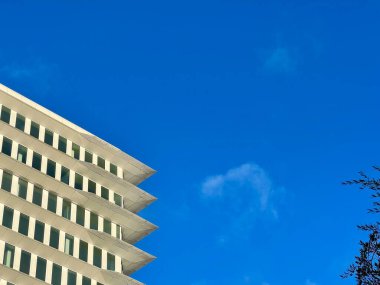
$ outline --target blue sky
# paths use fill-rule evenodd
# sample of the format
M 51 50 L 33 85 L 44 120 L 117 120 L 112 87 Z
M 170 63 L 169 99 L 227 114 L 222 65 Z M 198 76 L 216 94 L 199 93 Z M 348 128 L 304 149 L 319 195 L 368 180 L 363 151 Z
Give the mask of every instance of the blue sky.
M 157 256 L 157 260 L 133 276 L 149 284 L 182 285 L 319 285 L 354 284 L 354 280 L 342 280 L 338 277 L 353 260 L 361 236 L 354 226 L 372 219 L 365 213 L 369 202 L 368 195 L 340 185 L 343 180 L 355 177 L 357 173 L 379 163 L 379 129 L 380 3 L 374 0 L 265 1 L 261 0 L 207 1 L 12 1 L 2 0 L 1 6 L 0 82 L 10 87 L 110 142 L 156 169 L 158 173 L 142 184 L 142 188 L 157 196 L 160 200 L 140 214 L 160 226 L 159 230 L 137 245 Z

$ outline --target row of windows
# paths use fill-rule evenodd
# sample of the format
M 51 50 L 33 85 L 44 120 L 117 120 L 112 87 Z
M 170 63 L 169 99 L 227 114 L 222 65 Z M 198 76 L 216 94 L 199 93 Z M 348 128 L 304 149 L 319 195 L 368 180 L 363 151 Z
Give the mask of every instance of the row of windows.
M 12 150 L 14 150 L 15 159 L 25 164 L 31 163 L 31 166 L 35 169 L 40 171 L 55 179 L 64 183 L 77 190 L 83 190 L 94 194 L 121 207 L 123 206 L 122 196 L 79 174 L 49 159 L 34 151 L 31 151 L 24 146 L 13 141 L 7 137 L 3 137 L 1 152 L 12 157 Z
M 77 285 L 75 284 L 89 285 L 93 284 L 102 285 L 101 283 L 94 281 L 94 284 L 91 279 L 76 272 L 68 269 L 62 266 L 27 251 L 23 250 L 8 243 L 0 241 L 0 245 L 2 248 L 3 259 L 2 260 L 2 264 L 8 267 L 29 275 L 49 284 L 56 285 Z M 35 268 L 35 272 L 33 272 L 32 268 Z M 18 260 L 16 260 L 16 256 L 18 256 Z
M 23 235 L 34 239 L 35 240 L 48 245 L 69 255 L 73 256 L 100 268 L 115 271 L 116 259 L 114 255 L 95 246 L 77 238 L 54 227 L 21 213 L 18 211 L 4 205 L 0 204 L 0 211 L 2 207 L 3 209 L 2 225 Z M 78 253 L 74 254 L 74 247 L 80 248 L 79 249 Z M 101 258 L 104 253 L 105 259 Z M 103 259 L 105 264 L 102 267 Z
M 113 236 L 119 239 L 122 239 L 121 232 L 121 227 L 107 219 L 100 216 L 70 201 L 42 188 L 12 174 L 6 171 L 0 170 L 0 179 L 1 189 L 11 193 L 34 204 L 50 211 L 84 227 L 104 232 Z M 47 204 L 42 202 L 47 199 Z M 13 190 L 11 185 L 15 185 Z
M 27 119 L 23 116 L 15 112 L 3 105 L 1 108 L 0 120 L 15 127 L 20 130 L 27 133 L 49 145 L 54 147 L 59 150 L 70 155 L 78 160 L 85 161 L 94 164 L 115 175 L 123 178 L 122 169 L 118 170 L 118 168 L 115 164 L 109 163 L 109 167 L 107 164 L 105 159 L 90 152 L 82 148 L 78 145 L 71 141 L 71 147 L 69 147 L 69 140 L 59 135 L 58 135 L 58 143 L 54 145 L 54 132 L 40 125 L 33 121 L 30 122 L 30 127 L 29 134 L 26 128 L 26 123 Z M 15 122 L 11 125 L 11 116 L 12 112 L 16 113 L 16 117 Z M 84 153 L 82 158 L 81 152 L 81 148 Z

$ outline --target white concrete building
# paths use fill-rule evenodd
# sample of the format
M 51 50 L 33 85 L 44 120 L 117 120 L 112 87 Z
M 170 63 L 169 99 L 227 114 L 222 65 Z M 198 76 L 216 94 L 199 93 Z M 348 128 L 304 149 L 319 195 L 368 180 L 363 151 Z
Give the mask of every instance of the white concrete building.
M 60 285 L 136 285 L 141 283 L 128 276 L 154 259 L 153 256 L 137 248 L 133 244 L 155 230 L 156 226 L 137 215 L 137 212 L 157 199 L 136 186 L 154 173 L 152 169 L 104 141 L 6 87 L 0 84 L 0 255 L 0 284 L 31 285 L 47 284 Z

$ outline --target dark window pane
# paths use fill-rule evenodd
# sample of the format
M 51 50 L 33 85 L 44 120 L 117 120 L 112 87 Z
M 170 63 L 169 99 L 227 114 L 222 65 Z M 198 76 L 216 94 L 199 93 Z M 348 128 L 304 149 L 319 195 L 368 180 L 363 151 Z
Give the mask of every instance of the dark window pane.
M 3 137 L 2 153 L 4 153 L 6 155 L 11 156 L 12 148 L 12 140 L 9 139 L 5 137 Z
M 72 144 L 72 150 L 71 154 L 75 159 L 79 159 L 80 153 L 80 148 L 77 144 L 73 143 Z
M 39 186 L 34 185 L 33 195 L 32 199 L 32 203 L 37 204 L 35 205 L 41 206 L 42 202 L 42 198 L 43 192 L 42 188 L 38 187 Z
M 39 130 L 40 126 L 36 123 L 35 122 L 31 122 L 31 124 L 30 135 L 38 139 L 39 137 Z
M 52 285 L 61 285 L 62 271 L 62 267 L 60 265 L 54 264 L 53 263 L 52 274 Z
M 107 253 L 107 269 L 110 270 L 115 271 L 115 256 L 113 254 L 109 253 Z
M 96 194 L 96 183 L 90 180 L 88 182 L 88 192 Z
M 65 183 L 65 184 L 69 185 L 70 172 L 68 168 L 67 170 L 67 168 L 62 166 L 61 171 L 61 182 Z
M 34 239 L 38 241 L 43 242 L 44 236 L 44 231 L 45 227 L 44 223 L 40 222 L 41 221 L 36 221 L 35 228 Z
M 111 222 L 109 221 L 110 220 L 104 219 L 104 227 L 103 225 L 104 230 L 102 230 L 106 233 L 111 234 Z
M 91 285 L 91 279 L 87 277 L 83 276 L 82 283 L 82 285 Z
M 85 161 L 91 163 L 93 162 L 93 157 L 92 153 L 91 153 L 87 151 L 85 151 Z
M 101 197 L 104 199 L 109 200 L 109 189 L 106 188 L 102 186 L 101 189 Z
M 116 236 L 119 240 L 121 237 L 121 227 L 118 225 L 116 225 Z
M 50 234 L 50 238 L 49 245 L 54 248 L 58 249 L 59 243 L 59 230 L 53 227 L 51 227 Z
M 84 226 L 85 214 L 85 209 L 83 207 L 77 206 L 76 219 L 76 223 L 81 225 Z
M 88 243 L 85 242 L 81 240 L 80 242 L 79 249 L 79 258 L 84 261 L 87 262 L 88 256 Z
M 18 148 L 17 160 L 25 164 L 26 163 L 27 155 L 27 148 L 22 145 L 19 145 Z
M 27 195 L 28 182 L 20 178 L 19 177 L 18 184 L 18 196 L 21 198 L 26 199 Z
M 74 237 L 68 234 L 66 234 L 65 237 L 64 251 L 65 253 L 71 255 L 72 257 L 73 253 L 74 239 Z
M 48 159 L 47 164 L 47 175 L 51 176 L 51 177 L 55 178 L 56 168 L 56 162 L 52 161 L 53 160 Z
M 2 183 L 1 188 L 6 191 L 10 192 L 11 191 L 12 181 L 13 176 L 9 173 L 5 172 L 3 172 Z
M 113 164 L 110 164 L 110 172 L 114 174 L 115 175 L 117 175 L 117 166 Z
M 53 143 L 53 132 L 47 129 L 46 128 L 45 133 L 44 142 L 47 144 L 51 145 L 52 147 Z
M 26 236 L 28 235 L 29 227 L 29 216 L 23 215 L 25 214 L 20 214 L 20 216 L 18 232 Z
M 3 260 L 3 264 L 8 267 L 13 268 L 14 258 L 14 254 L 15 250 L 14 246 L 7 244 L 5 244 L 5 247 Z
M 93 265 L 98 267 L 101 268 L 102 252 L 100 248 L 96 247 L 94 247 L 93 258 Z
M 90 229 L 98 230 L 98 215 L 94 214 L 96 213 L 91 213 L 90 216 Z
M 6 207 L 4 207 L 3 216 L 2 226 L 12 229 L 13 220 L 14 210 L 10 208 Z
M 68 270 L 67 284 L 72 285 L 76 285 L 76 281 L 77 273 L 70 270 Z
M 5 122 L 9 124 L 10 120 L 11 110 L 8 108 L 4 106 L 2 106 L 1 110 L 1 114 L 0 119 Z
M 26 130 L 25 129 L 25 117 L 19 114 L 17 114 L 16 121 L 16 128 L 22 131 Z
M 41 280 L 44 281 L 45 281 L 46 275 L 46 260 L 40 257 L 37 257 L 36 275 L 36 278 Z
M 97 165 L 102 168 L 105 169 L 105 160 L 103 158 L 99 157 L 98 156 L 98 161 Z
M 59 139 L 58 145 L 58 149 L 63 152 L 66 153 L 67 145 L 67 139 L 63 137 L 60 136 Z
M 20 271 L 26 274 L 29 274 L 30 270 L 31 253 L 30 255 L 30 253 L 23 250 L 22 250 L 21 254 L 20 263 Z
M 62 210 L 62 216 L 65 218 L 70 220 L 71 216 L 71 202 L 67 200 L 64 199 L 63 201 Z
M 42 170 L 41 169 L 42 156 L 39 154 L 35 152 L 33 152 L 33 154 L 32 167 L 38 170 Z
M 48 200 L 48 210 L 54 213 L 56 213 L 57 203 L 57 196 L 54 194 L 50 192 L 49 191 Z
M 83 176 L 77 173 L 75 173 L 75 189 L 82 190 L 83 190 Z
M 114 194 L 114 200 L 115 204 L 121 207 L 122 207 L 122 198 L 119 194 L 115 193 Z

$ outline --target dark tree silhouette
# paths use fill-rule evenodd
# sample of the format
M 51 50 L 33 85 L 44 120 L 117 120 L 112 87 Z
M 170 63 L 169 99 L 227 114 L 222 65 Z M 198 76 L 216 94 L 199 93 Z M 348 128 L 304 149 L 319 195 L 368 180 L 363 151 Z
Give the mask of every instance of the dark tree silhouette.
M 359 255 L 355 257 L 355 261 L 342 276 L 344 278 L 348 278 L 354 276 L 358 285 L 380 285 L 380 222 L 376 222 L 372 224 L 358 225 L 359 229 L 368 233 L 368 241 L 360 241 L 360 250 Z M 380 178 L 368 177 L 364 172 L 359 172 L 360 177 L 356 180 L 351 180 L 343 182 L 344 185 L 355 185 L 359 186 L 361 190 L 367 189 L 371 191 L 371 197 L 373 198 L 372 207 L 367 211 L 372 214 L 380 214 Z M 373 167 L 375 170 L 380 172 L 380 167 Z

